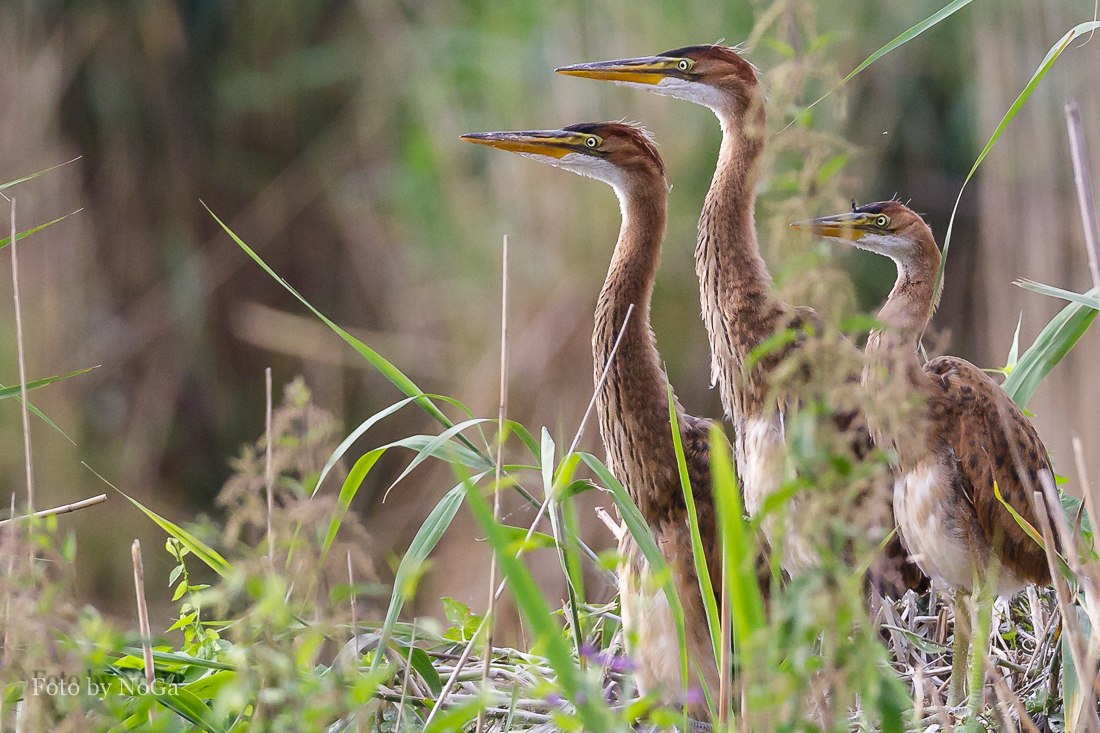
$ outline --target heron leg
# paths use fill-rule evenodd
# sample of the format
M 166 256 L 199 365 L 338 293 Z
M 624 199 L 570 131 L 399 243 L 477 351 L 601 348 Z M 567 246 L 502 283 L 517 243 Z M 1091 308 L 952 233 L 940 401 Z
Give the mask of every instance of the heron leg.
M 970 645 L 968 605 L 966 601 L 970 594 L 961 590 L 957 590 L 954 599 L 954 640 L 952 660 L 952 670 L 948 696 L 948 706 L 953 707 L 959 704 L 962 699 L 965 687 L 968 653 Z
M 975 719 L 982 707 L 985 677 L 985 659 L 990 639 L 993 610 L 993 602 L 992 585 L 985 583 L 980 583 L 974 588 L 973 601 L 975 612 L 974 619 L 973 640 L 971 644 L 968 676 L 969 694 L 968 707 L 971 714 L 971 719 Z

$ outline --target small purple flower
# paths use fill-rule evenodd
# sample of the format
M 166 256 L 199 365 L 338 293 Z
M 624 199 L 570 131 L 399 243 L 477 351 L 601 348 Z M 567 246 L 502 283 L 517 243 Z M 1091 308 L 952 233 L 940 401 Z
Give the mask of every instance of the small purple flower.
M 705 697 L 702 691 L 699 687 L 691 687 L 686 692 L 684 699 L 686 705 L 693 706 L 702 705 L 705 701 Z
M 595 647 L 589 643 L 585 643 L 581 645 L 580 651 L 580 655 L 586 659 L 595 658 L 598 660 L 601 656 L 600 651 Z
M 548 704 L 556 706 L 560 705 L 564 703 L 564 699 L 559 693 L 553 692 L 546 695 L 544 699 Z
M 632 660 L 626 655 L 614 655 L 607 654 L 605 659 L 601 660 L 601 664 L 613 672 L 625 673 L 634 671 L 635 666 Z

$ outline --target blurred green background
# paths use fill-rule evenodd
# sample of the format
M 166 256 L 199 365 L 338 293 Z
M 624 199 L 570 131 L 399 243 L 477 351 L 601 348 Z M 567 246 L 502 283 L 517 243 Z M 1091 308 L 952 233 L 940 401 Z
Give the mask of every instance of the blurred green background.
M 202 207 L 205 203 L 316 306 L 386 356 L 429 392 L 454 395 L 485 417 L 496 415 L 501 236 L 511 235 L 511 417 L 568 445 L 591 393 L 590 316 L 620 223 L 614 196 L 604 185 L 459 142 L 461 132 L 537 128 L 626 117 L 654 131 L 674 185 L 665 253 L 653 304 L 655 331 L 673 383 L 689 412 L 718 418 L 692 260 L 697 219 L 717 154 L 719 129 L 709 111 L 683 103 L 551 73 L 565 63 L 654 53 L 692 43 L 746 41 L 762 18 L 767 26 L 746 53 L 781 88 L 798 94 L 769 98 L 772 132 L 881 45 L 942 6 L 940 0 L 514 1 L 460 0 L 5 0 L 0 6 L 0 180 L 7 181 L 80 155 L 80 161 L 15 188 L 21 230 L 83 207 L 83 211 L 19 245 L 30 380 L 99 364 L 93 373 L 37 392 L 34 401 L 76 442 L 71 444 L 39 420 L 32 424 L 38 508 L 106 491 L 81 460 L 162 514 L 181 522 L 207 511 L 230 473 L 229 458 L 263 432 L 264 367 L 272 366 L 278 386 L 303 373 L 318 403 L 350 428 L 401 396 L 234 246 Z M 843 200 L 911 199 L 941 240 L 959 187 L 989 135 L 1048 50 L 1065 31 L 1094 14 L 1087 0 L 979 0 L 874 65 L 814 110 L 811 128 L 848 139 L 847 163 L 823 198 L 807 193 L 805 211 L 783 210 L 784 192 L 804 164 L 794 144 L 766 170 L 761 199 L 764 251 L 783 291 L 808 301 L 875 307 L 894 283 L 891 263 L 800 239 L 776 224 L 782 216 L 805 218 Z M 1011 286 L 1019 276 L 1081 291 L 1090 285 L 1061 109 L 1066 98 L 1077 98 L 1090 140 L 1093 170 L 1100 172 L 1100 38 L 1067 51 L 992 152 L 962 199 L 932 344 L 983 366 L 1003 365 L 1019 315 L 1025 347 L 1062 304 Z M 133 615 L 126 547 L 142 537 L 152 578 L 169 562 L 159 530 L 114 494 L 107 504 L 61 520 L 77 533 L 79 597 L 126 618 Z M 1100 337 L 1090 332 L 1030 403 L 1059 472 L 1071 475 L 1070 436 L 1082 436 L 1090 458 L 1100 449 L 1100 396 L 1088 368 L 1100 358 Z M 379 496 L 408 458 L 390 453 L 357 498 L 381 580 L 452 478 L 443 469 L 421 467 L 382 504 Z M 420 597 L 483 604 L 485 551 L 464 511 L 441 545 Z M 19 408 L 10 400 L 0 403 L 0 470 L 6 492 L 24 492 Z M 2 256 L 0 271 L 0 381 L 17 383 L 9 259 Z M 364 449 L 435 426 L 410 409 L 393 416 L 360 441 Z M 586 515 L 588 540 L 600 548 L 613 543 L 605 527 Z M 828 262 L 841 262 L 856 286 L 812 272 Z M 597 431 L 591 425 L 583 447 L 601 453 Z M 150 599 L 165 609 L 169 590 L 150 588 Z M 512 507 L 514 524 L 528 515 Z

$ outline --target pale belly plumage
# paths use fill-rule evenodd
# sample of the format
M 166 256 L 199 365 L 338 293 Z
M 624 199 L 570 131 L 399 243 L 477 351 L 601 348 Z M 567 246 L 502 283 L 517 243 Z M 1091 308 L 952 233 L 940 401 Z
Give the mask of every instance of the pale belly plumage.
M 738 438 L 737 462 L 744 498 L 746 512 L 751 518 L 763 511 L 767 498 L 782 487 L 787 471 L 787 453 L 782 426 L 776 421 L 755 417 L 747 419 Z M 799 501 L 796 495 L 788 504 L 782 540 L 783 547 L 782 566 L 790 574 L 795 575 L 817 564 L 817 556 L 809 542 L 800 533 Z M 780 539 L 777 526 L 778 516 L 774 514 L 763 519 L 762 527 L 768 541 L 774 548 Z
M 948 468 L 937 462 L 925 461 L 896 480 L 893 498 L 895 516 L 899 531 L 912 558 L 927 575 L 953 588 L 969 592 L 973 589 L 976 570 L 985 576 L 991 559 L 986 543 L 973 538 L 973 509 L 956 491 Z M 1012 596 L 1027 584 L 1002 565 L 997 572 L 997 594 L 1003 596 Z
M 627 651 L 634 665 L 634 680 L 641 694 L 655 693 L 668 704 L 681 699 L 683 690 L 679 641 L 673 616 L 664 590 L 655 582 L 648 563 L 630 535 L 626 533 L 619 542 L 619 552 L 625 559 L 619 569 L 619 585 L 622 620 Z M 698 671 L 702 670 L 707 686 L 716 694 L 718 687 L 718 676 L 705 619 L 686 618 L 687 647 L 690 656 L 688 688 L 701 690 Z M 691 589 L 677 588 L 688 616 L 697 604 L 688 599 L 698 595 L 697 587 L 693 596 L 687 596 Z M 703 718 L 707 707 L 696 702 L 687 706 L 693 717 Z

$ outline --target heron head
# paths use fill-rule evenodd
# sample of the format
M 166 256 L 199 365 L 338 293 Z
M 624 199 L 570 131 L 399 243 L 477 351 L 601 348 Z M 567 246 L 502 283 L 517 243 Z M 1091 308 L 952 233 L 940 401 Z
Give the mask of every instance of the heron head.
M 653 56 L 571 65 L 556 69 L 557 73 L 607 81 L 701 104 L 721 114 L 732 108 L 745 110 L 754 102 L 759 91 L 759 84 L 755 67 L 739 55 L 735 49 L 719 45 L 697 45 L 672 50 Z
M 555 130 L 474 133 L 463 135 L 461 139 L 474 143 L 513 152 L 538 161 L 603 181 L 620 190 L 639 180 L 664 183 L 665 170 L 663 162 L 651 137 L 641 127 L 619 122 L 583 123 Z
M 792 227 L 889 257 L 900 264 L 911 265 L 918 263 L 930 264 L 938 268 L 940 253 L 929 227 L 918 214 L 900 202 L 891 200 L 855 207 L 850 212 L 793 223 Z

